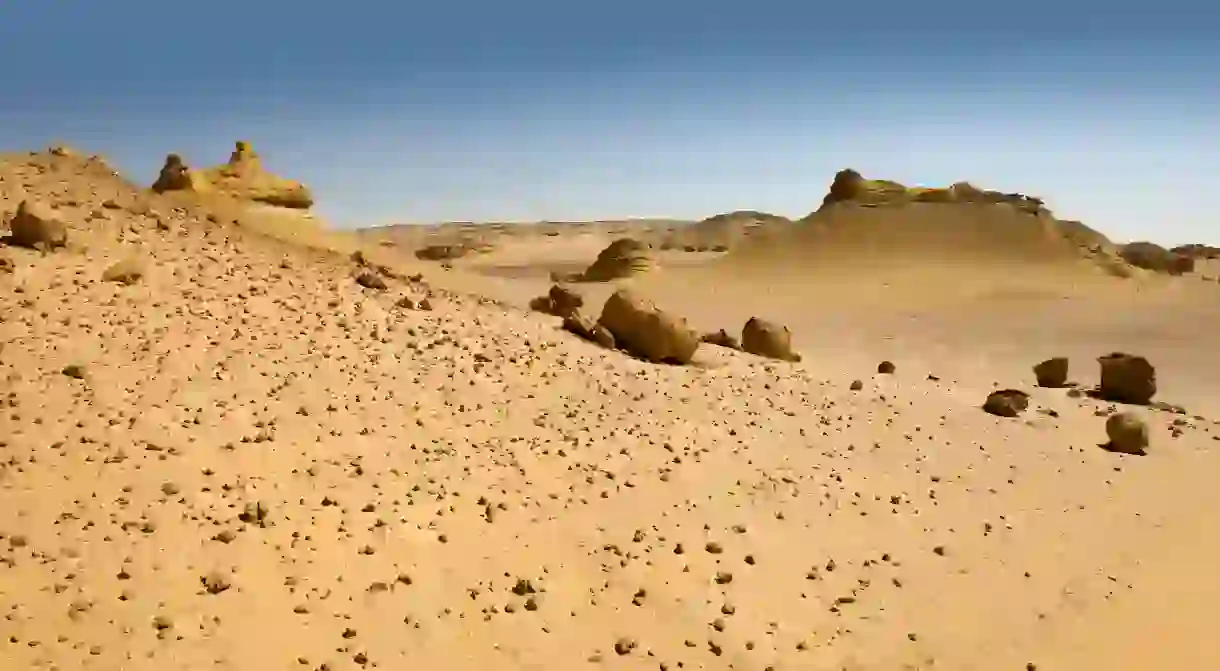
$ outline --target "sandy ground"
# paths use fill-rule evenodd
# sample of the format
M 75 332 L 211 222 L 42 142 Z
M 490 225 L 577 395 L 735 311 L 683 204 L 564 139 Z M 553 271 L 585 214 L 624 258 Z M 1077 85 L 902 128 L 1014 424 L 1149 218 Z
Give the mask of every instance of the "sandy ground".
M 446 269 L 373 244 L 367 255 L 398 270 L 385 291 L 357 286 L 352 240 L 225 212 L 149 195 L 70 159 L 10 157 L 0 167 L 0 196 L 8 212 L 25 196 L 54 207 L 71 228 L 70 248 L 48 254 L 0 247 L 12 268 L 0 276 L 0 631 L 6 668 L 21 669 L 918 669 L 1220 669 L 1210 610 L 1220 598 L 1220 487 L 1220 374 L 1214 336 L 1220 326 L 1220 285 L 1199 276 L 1128 281 L 909 266 L 888 275 L 734 263 L 732 255 L 667 255 L 659 272 L 630 282 L 700 328 L 736 330 L 752 314 L 787 322 L 805 359 L 795 365 L 705 346 L 689 367 L 650 366 L 558 331 L 556 319 L 521 309 L 548 286 L 550 269 L 586 265 L 613 234 L 515 235 L 509 245 Z M 1120 456 L 1098 448 L 1114 405 L 1034 386 L 1029 366 L 1054 354 L 1072 356 L 1072 380 L 1096 382 L 1095 357 L 1116 349 L 1145 354 L 1158 366 L 1162 400 L 1185 407 L 1186 415 L 1139 407 L 1154 432 L 1149 456 Z M 978 405 L 996 385 L 1029 391 L 1033 407 L 1017 420 L 985 415 Z M 130 287 L 100 279 L 103 268 L 128 257 L 142 260 L 146 275 Z M 402 296 L 430 299 L 432 311 L 397 307 Z M 897 364 L 893 375 L 875 373 L 881 358 Z M 613 287 L 587 286 L 590 304 Z

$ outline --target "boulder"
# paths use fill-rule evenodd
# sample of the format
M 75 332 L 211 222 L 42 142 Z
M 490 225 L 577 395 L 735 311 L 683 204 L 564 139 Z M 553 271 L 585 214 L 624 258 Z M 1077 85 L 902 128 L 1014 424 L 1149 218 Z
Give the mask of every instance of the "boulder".
M 797 362 L 801 359 L 800 355 L 791 350 L 791 331 L 785 326 L 757 318 L 752 316 L 746 323 L 743 328 L 741 340 L 741 349 L 748 353 L 760 356 L 787 361 Z
M 632 238 L 622 238 L 613 242 L 601 252 L 595 260 L 577 279 L 584 282 L 605 282 L 621 279 L 648 272 L 654 268 L 655 264 L 648 244 Z
M 14 245 L 34 249 L 49 250 L 67 246 L 67 229 L 63 222 L 50 210 L 39 204 L 27 200 L 20 203 L 16 212 L 10 221 L 10 242 Z
M 1046 360 L 1034 366 L 1033 369 L 1038 387 L 1059 388 L 1066 386 L 1069 369 L 1069 360 L 1065 357 L 1056 357 Z
M 1027 410 L 1029 403 L 1029 395 L 1019 390 L 1007 389 L 993 392 L 987 397 L 982 407 L 985 412 L 996 416 L 1012 418 L 1018 416 Z
M 1144 357 L 1118 352 L 1098 358 L 1101 369 L 1100 382 L 1096 393 L 1097 397 L 1104 400 L 1131 404 L 1146 405 L 1150 403 L 1157 390 L 1155 369 Z
M 685 320 L 662 311 L 649 301 L 623 288 L 610 296 L 603 307 L 599 321 L 613 336 L 619 347 L 638 357 L 651 362 L 683 364 L 690 363 L 700 343 L 698 335 L 686 325 Z
M 1144 455 L 1149 447 L 1149 430 L 1145 421 L 1134 413 L 1128 412 L 1120 412 L 1112 415 L 1107 419 L 1105 426 L 1108 442 L 1105 446 L 1108 450 L 1125 454 Z

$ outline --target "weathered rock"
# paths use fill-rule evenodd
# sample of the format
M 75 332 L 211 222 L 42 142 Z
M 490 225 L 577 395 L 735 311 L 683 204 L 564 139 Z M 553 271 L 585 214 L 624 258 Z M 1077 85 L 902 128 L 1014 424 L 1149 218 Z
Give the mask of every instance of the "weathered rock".
M 604 326 L 589 316 L 581 312 L 577 309 L 570 312 L 564 316 L 563 325 L 564 329 L 587 340 L 594 342 L 606 349 L 616 349 L 616 341 L 612 333 Z
M 154 192 L 161 193 L 169 191 L 189 191 L 197 193 L 209 191 L 208 185 L 204 177 L 187 166 L 179 154 L 172 153 L 167 156 L 158 176 L 151 188 Z
M 29 201 L 22 201 L 10 222 L 10 242 L 15 245 L 28 248 L 49 250 L 65 246 L 68 238 L 66 226 L 55 215 L 52 211 L 39 204 Z
M 106 268 L 102 274 L 102 281 L 115 282 L 127 285 L 131 285 L 140 281 L 143 277 L 145 273 L 145 266 L 139 259 L 129 258 L 115 263 Z
M 1098 358 L 1101 369 L 1100 381 L 1096 394 L 1102 400 L 1141 405 L 1148 405 L 1157 390 L 1155 369 L 1144 357 L 1117 352 Z
M 1065 357 L 1056 357 L 1046 360 L 1033 367 L 1037 385 L 1041 387 L 1054 388 L 1060 388 L 1066 386 L 1069 370 L 1069 359 Z
M 982 407 L 984 411 L 990 414 L 1002 417 L 1016 417 L 1028 409 L 1029 395 L 1019 390 L 1007 389 L 993 392 L 989 394 Z
M 1134 413 L 1130 412 L 1121 412 L 1111 415 L 1107 420 L 1105 426 L 1107 436 L 1109 441 L 1105 448 L 1111 451 L 1136 455 L 1145 455 L 1149 445 L 1149 430 L 1145 421 Z
M 569 288 L 558 284 L 551 286 L 548 295 L 552 310 L 552 314 L 562 316 L 578 310 L 584 305 L 584 300 L 583 296 Z
M 746 323 L 743 328 L 741 340 L 741 347 L 743 351 L 760 356 L 799 363 L 801 356 L 791 350 L 791 334 L 789 329 L 785 326 L 757 318 L 752 316 Z
M 688 327 L 684 319 L 669 314 L 659 309 L 649 301 L 625 289 L 621 289 L 608 298 L 598 321 L 613 335 L 617 345 L 630 353 L 647 361 L 686 364 L 691 361 L 700 343 L 698 335 Z
M 9 274 L 13 273 L 15 269 L 15 265 L 11 258 L 4 255 L 0 255 L 0 274 Z
M 877 369 L 877 374 L 893 374 L 896 369 L 895 364 L 887 360 L 879 363 Z
M 612 243 L 600 253 L 595 261 L 577 278 L 581 282 L 605 282 L 621 279 L 648 272 L 654 268 L 655 263 L 652 258 L 650 248 L 646 243 L 630 238 L 622 238 Z
M 701 342 L 722 347 L 738 350 L 743 348 L 736 338 L 729 334 L 723 328 L 721 330 L 703 335 L 701 338 Z

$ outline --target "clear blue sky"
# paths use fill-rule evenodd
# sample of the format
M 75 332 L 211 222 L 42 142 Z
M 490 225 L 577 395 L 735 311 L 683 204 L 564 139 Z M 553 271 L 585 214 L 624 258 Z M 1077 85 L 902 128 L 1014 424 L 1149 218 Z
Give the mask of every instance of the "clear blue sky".
M 270 169 L 313 186 L 322 213 L 343 225 L 442 220 L 609 218 L 623 216 L 701 216 L 748 207 L 799 217 L 816 208 L 834 171 L 850 166 L 870 175 L 929 185 L 969 179 L 982 186 L 1045 196 L 1061 216 L 1078 218 L 1116 237 L 1220 242 L 1215 193 L 1220 183 L 1220 12 L 1205 3 L 916 3 L 619 1 L 615 2 L 427 2 L 216 0 L 201 2 L 9 0 L 0 5 L 0 148 L 33 150 L 57 139 L 106 156 L 131 176 L 150 183 L 165 153 L 180 152 L 194 165 L 224 161 L 234 139 L 250 139 Z

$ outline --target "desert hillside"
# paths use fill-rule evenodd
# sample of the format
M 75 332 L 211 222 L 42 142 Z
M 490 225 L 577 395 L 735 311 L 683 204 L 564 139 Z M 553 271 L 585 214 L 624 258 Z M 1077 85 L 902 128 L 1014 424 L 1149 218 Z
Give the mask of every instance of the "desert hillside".
M 0 205 L 6 237 L 0 255 L 0 639 L 12 669 L 777 669 L 1220 669 L 1210 613 L 1220 595 L 1220 489 L 1220 368 L 1214 346 L 1220 286 L 1198 274 L 1118 276 L 1089 269 L 1092 259 L 1035 212 L 974 213 L 996 204 L 910 202 L 893 211 L 839 203 L 801 222 L 721 254 L 659 249 L 661 239 L 621 229 L 522 235 L 508 227 L 467 254 L 414 253 L 466 240 L 426 239 L 408 249 L 334 231 L 229 194 L 144 188 L 83 154 L 47 152 L 0 156 Z M 960 259 L 1002 262 L 1019 283 L 989 284 L 998 273 L 945 275 L 917 270 Z M 586 276 L 611 242 L 639 236 L 610 266 L 625 272 Z M 571 265 L 585 277 L 554 287 L 549 275 Z M 876 259 L 912 270 L 879 280 Z M 1043 267 L 1072 267 L 1071 283 Z M 837 263 L 837 276 L 808 270 Z

